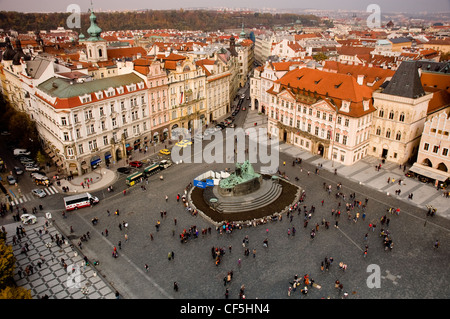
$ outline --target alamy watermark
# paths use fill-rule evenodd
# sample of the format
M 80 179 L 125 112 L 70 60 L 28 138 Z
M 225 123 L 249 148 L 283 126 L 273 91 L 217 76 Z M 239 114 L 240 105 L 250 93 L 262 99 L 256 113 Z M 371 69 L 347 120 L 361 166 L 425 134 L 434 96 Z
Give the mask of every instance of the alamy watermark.
M 380 28 L 381 26 L 381 9 L 379 5 L 375 4 L 371 4 L 367 6 L 366 12 L 370 12 L 371 13 L 367 18 L 366 23 L 367 21 L 367 27 L 371 29 L 376 28 Z
M 66 284 L 67 288 L 71 289 L 80 289 L 81 287 L 81 273 L 80 266 L 76 264 L 72 264 L 67 267 L 67 275 Z
M 366 272 L 371 274 L 367 277 L 366 281 L 367 287 L 371 289 L 374 288 L 381 288 L 381 269 L 379 265 L 375 264 L 371 264 L 367 266 Z
M 245 129 L 239 128 L 226 128 L 222 130 L 207 129 L 203 133 L 201 121 L 197 120 L 193 127 L 200 127 L 191 134 L 191 131 L 185 128 L 176 128 L 172 130 L 172 140 L 177 142 L 176 146 L 172 148 L 171 154 L 171 158 L 173 162 L 198 163 L 227 163 L 244 162 L 247 158 L 251 164 L 259 163 L 265 165 L 260 168 L 269 172 L 277 172 L 279 165 L 279 143 L 278 136 L 273 136 L 269 138 L 267 128 L 249 128 Z M 209 140 L 212 141 L 203 148 L 201 140 Z
M 75 4 L 69 4 L 66 9 L 66 12 L 70 12 L 71 13 L 66 20 L 66 24 L 69 29 L 77 28 L 81 28 L 81 9 L 79 5 Z

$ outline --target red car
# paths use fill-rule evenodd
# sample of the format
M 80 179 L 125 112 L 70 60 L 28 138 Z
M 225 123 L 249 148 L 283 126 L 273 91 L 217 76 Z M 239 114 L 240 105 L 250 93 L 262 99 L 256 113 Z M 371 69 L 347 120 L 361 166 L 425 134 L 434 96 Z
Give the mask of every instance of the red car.
M 139 168 L 143 166 L 143 163 L 140 161 L 133 161 L 128 164 L 132 167 L 136 167 Z

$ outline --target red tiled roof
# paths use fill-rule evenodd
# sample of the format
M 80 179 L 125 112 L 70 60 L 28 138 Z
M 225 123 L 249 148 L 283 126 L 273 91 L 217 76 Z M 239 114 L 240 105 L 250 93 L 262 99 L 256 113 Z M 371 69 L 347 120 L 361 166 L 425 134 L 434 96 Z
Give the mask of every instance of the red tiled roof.
M 371 101 L 373 90 L 365 85 L 359 85 L 354 77 L 344 74 L 335 74 L 315 69 L 304 68 L 300 69 L 295 69 L 287 73 L 280 79 L 274 82 L 281 85 L 281 91 L 287 90 L 294 94 L 298 94 L 301 98 L 304 89 L 307 95 L 314 95 L 330 103 L 331 99 L 335 105 L 339 107 L 342 105 L 342 101 L 350 101 L 350 108 L 349 112 L 339 112 L 352 117 L 359 117 L 369 113 L 375 111 Z M 369 108 L 365 111 L 363 108 L 363 101 L 369 101 Z M 274 91 L 274 86 L 266 92 L 277 95 L 280 93 Z
M 347 74 L 352 75 L 356 80 L 360 74 L 364 76 L 364 84 L 372 83 L 378 78 L 379 80 L 370 88 L 374 89 L 378 88 L 384 81 L 385 79 L 394 75 L 395 71 L 389 69 L 385 69 L 377 67 L 371 67 L 360 65 L 353 65 L 345 64 L 334 61 L 326 61 L 323 69 L 342 74 Z
M 108 55 L 108 59 L 120 59 L 126 57 L 130 57 L 137 56 L 137 54 L 141 54 L 141 56 L 146 56 L 147 52 L 144 48 L 140 47 L 127 47 L 125 48 L 117 48 L 111 49 L 113 48 L 108 48 L 107 55 Z

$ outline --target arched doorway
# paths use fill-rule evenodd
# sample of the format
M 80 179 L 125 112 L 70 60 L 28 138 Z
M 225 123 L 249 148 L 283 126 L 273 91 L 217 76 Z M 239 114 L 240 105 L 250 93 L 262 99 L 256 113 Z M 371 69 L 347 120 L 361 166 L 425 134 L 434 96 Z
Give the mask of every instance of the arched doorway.
M 430 167 L 432 167 L 432 165 L 431 161 L 427 158 L 423 160 L 422 165 Z
M 281 138 L 283 142 L 287 142 L 287 140 L 288 134 L 286 130 L 282 130 L 281 133 Z
M 117 161 L 121 159 L 122 159 L 122 149 L 119 147 L 116 151 L 116 157 Z
M 447 172 L 448 170 L 447 166 L 443 163 L 440 163 L 437 167 L 437 169 L 442 171 Z
M 318 152 L 317 150 L 318 155 L 322 156 L 323 158 L 324 154 L 324 148 L 323 144 L 318 144 Z

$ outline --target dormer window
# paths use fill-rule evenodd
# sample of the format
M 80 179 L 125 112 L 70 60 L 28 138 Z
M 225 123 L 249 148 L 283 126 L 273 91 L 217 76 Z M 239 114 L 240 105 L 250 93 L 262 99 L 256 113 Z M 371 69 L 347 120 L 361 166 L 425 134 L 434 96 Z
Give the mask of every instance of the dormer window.
M 96 92 L 95 94 L 97 99 L 103 99 L 103 94 L 100 90 L 100 92 Z
M 111 97 L 115 95 L 115 92 L 113 88 L 109 88 L 109 89 L 104 91 L 107 97 Z
M 127 89 L 130 93 L 131 92 L 136 90 L 136 84 L 130 84 L 132 85 L 127 85 Z
M 123 87 L 119 87 L 117 88 L 118 94 L 123 94 L 124 92 L 124 88 Z
M 363 100 L 363 109 L 364 111 L 368 111 L 369 109 L 369 100 Z
M 82 104 L 83 102 L 83 104 L 88 103 L 92 101 L 91 96 L 90 94 L 85 94 L 87 95 L 79 96 L 80 101 L 81 101 Z
M 275 83 L 274 86 L 274 91 L 276 92 L 280 92 L 280 84 L 279 83 Z
M 341 105 L 340 111 L 345 112 L 349 112 L 350 108 L 350 102 L 348 101 L 342 101 L 342 107 Z

